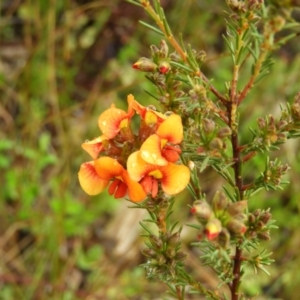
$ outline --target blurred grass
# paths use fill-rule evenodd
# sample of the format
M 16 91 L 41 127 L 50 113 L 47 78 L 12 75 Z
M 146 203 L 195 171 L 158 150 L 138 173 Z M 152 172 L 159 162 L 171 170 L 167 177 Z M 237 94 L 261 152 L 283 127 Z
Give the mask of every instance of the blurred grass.
M 83 141 L 98 136 L 97 116 L 113 102 L 122 108 L 126 108 L 126 95 L 132 92 L 143 104 L 154 103 L 143 90 L 154 90 L 145 80 L 143 74 L 132 71 L 131 64 L 142 56 L 149 56 L 149 45 L 159 43 L 160 37 L 139 25 L 137 19 L 148 19 L 140 9 L 120 0 L 105 1 L 43 0 L 8 1 L 1 0 L 0 36 L 0 180 L 1 184 L 0 199 L 0 300 L 85 299 L 137 299 L 141 300 L 160 299 L 167 287 L 147 280 L 139 265 L 144 261 L 139 253 L 143 242 L 135 232 L 132 244 L 122 252 L 125 257 L 116 257 L 111 254 L 125 241 L 117 240 L 115 228 L 125 227 L 124 214 L 129 214 L 126 206 L 104 194 L 89 198 L 80 188 L 77 179 L 77 174 L 80 164 L 89 159 L 80 146 Z M 300 257 L 298 253 L 300 231 L 299 204 L 300 186 L 299 141 L 290 141 L 281 151 L 274 153 L 274 157 L 281 156 L 292 168 L 287 178 L 292 182 L 282 193 L 259 193 L 251 203 L 252 207 L 271 207 L 280 227 L 273 235 L 271 246 L 276 263 L 270 268 L 271 277 L 260 273 L 254 277 L 247 271 L 243 287 L 247 296 L 263 295 L 256 299 L 298 299 Z M 194 48 L 207 50 L 208 61 L 204 68 L 207 75 L 214 78 L 214 83 L 220 91 L 225 91 L 224 82 L 230 80 L 230 61 L 226 55 L 220 55 L 225 48 L 221 35 L 225 31 L 223 21 L 223 1 L 214 1 L 214 6 L 206 1 L 167 1 L 162 1 L 168 17 L 176 35 L 183 31 L 187 43 L 191 43 Z M 278 113 L 279 104 L 290 102 L 299 90 L 300 74 L 299 38 L 297 38 L 276 53 L 274 66 L 270 76 L 261 81 L 242 106 L 241 118 L 243 134 L 242 139 L 246 142 L 250 137 L 248 126 L 255 127 L 255 120 L 259 116 Z M 188 220 L 187 195 L 182 195 L 175 204 L 182 212 L 174 214 L 183 224 Z M 209 172 L 202 177 L 204 188 L 208 194 L 212 188 L 220 188 L 220 182 Z M 244 172 L 250 180 L 254 169 L 262 171 L 264 166 L 264 157 L 255 159 L 255 166 L 246 166 Z M 199 277 L 201 263 L 194 260 L 189 267 Z M 193 232 L 186 237 L 187 246 L 195 237 Z M 192 248 L 187 248 L 191 258 L 198 253 Z

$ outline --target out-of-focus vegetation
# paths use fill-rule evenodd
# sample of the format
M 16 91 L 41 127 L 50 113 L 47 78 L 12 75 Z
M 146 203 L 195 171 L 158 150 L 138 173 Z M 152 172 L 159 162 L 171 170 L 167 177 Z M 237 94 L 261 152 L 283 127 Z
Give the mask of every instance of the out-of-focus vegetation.
M 149 55 L 149 45 L 160 43 L 160 37 L 138 24 L 138 19 L 148 20 L 143 10 L 120 0 L 105 1 L 59 0 L 1 0 L 0 5 L 1 12 L 0 27 L 0 218 L 0 300 L 21 299 L 27 300 L 62 299 L 108 299 L 160 299 L 167 287 L 146 280 L 143 269 L 138 265 L 144 262 L 140 252 L 143 245 L 137 220 L 141 217 L 137 211 L 128 209 L 128 202 L 115 200 L 104 194 L 90 198 L 81 189 L 76 177 L 80 164 L 89 159 L 80 146 L 84 140 L 96 137 L 100 134 L 97 124 L 98 115 L 113 102 L 122 108 L 126 108 L 126 95 L 132 93 L 143 104 L 156 103 L 143 91 L 153 89 L 141 73 L 135 71 L 130 67 L 139 57 Z M 299 142 L 289 141 L 284 148 L 273 154 L 292 166 L 287 179 L 291 182 L 282 193 L 260 193 L 250 205 L 254 207 L 271 208 L 279 229 L 272 232 L 272 240 L 269 244 L 276 262 L 269 268 L 271 276 L 261 273 L 253 276 L 252 270 L 247 270 L 242 287 L 247 296 L 262 295 L 255 299 L 298 299 L 298 287 L 300 283 L 300 258 L 298 250 L 300 246 L 300 185 Z M 221 91 L 225 91 L 224 82 L 231 79 L 230 61 L 225 49 L 225 44 L 221 36 L 224 32 L 225 4 L 220 0 L 211 1 L 199 0 L 166 0 L 162 2 L 175 34 L 183 33 L 185 42 L 192 44 L 193 48 L 206 51 L 208 58 L 204 68 L 207 76 L 214 79 L 214 85 Z M 251 138 L 251 133 L 247 128 L 255 125 L 256 118 L 271 113 L 276 115 L 280 104 L 290 103 L 300 88 L 300 44 L 297 36 L 274 55 L 275 63 L 269 76 L 263 79 L 251 93 L 241 108 L 241 121 L 245 134 L 243 138 L 245 142 Z M 189 244 L 196 239 L 195 232 L 186 231 L 185 235 L 188 267 L 199 279 L 212 286 L 216 282 L 209 270 L 203 268 L 198 258 L 199 254 Z M 187 194 L 183 194 L 176 203 L 181 212 L 174 215 L 183 225 L 190 219 L 188 205 L 192 203 Z M 213 186 L 222 184 L 207 171 L 202 179 L 207 194 Z M 264 157 L 257 157 L 256 168 L 263 170 Z M 300 13 L 295 9 L 293 16 L 300 21 Z M 251 170 L 246 167 L 243 172 L 251 178 Z

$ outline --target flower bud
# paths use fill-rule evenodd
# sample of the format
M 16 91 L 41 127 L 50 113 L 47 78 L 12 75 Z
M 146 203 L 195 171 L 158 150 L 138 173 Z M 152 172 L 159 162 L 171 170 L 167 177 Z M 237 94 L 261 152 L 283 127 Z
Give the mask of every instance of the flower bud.
M 267 224 L 271 218 L 272 216 L 269 210 L 268 210 L 264 212 L 263 212 L 259 218 L 259 220 L 263 222 L 265 224 Z
M 230 234 L 226 228 L 222 228 L 222 230 L 219 235 L 218 237 L 218 241 L 219 245 L 223 248 L 227 248 L 228 245 L 230 240 Z
M 175 248 L 180 242 L 180 232 L 177 232 L 173 234 L 168 238 L 167 242 L 168 248 Z
M 204 131 L 206 134 L 210 134 L 214 132 L 215 128 L 215 122 L 210 119 L 205 118 L 203 119 L 202 120 L 202 127 Z
M 152 45 L 150 47 L 153 57 L 154 56 L 159 53 L 159 49 L 156 47 L 158 46 Z
M 262 129 L 264 129 L 266 127 L 266 123 L 264 119 L 260 118 L 257 119 L 257 120 L 259 128 Z
M 175 257 L 176 262 L 177 261 L 181 261 L 184 260 L 187 256 L 188 255 L 182 252 L 178 252 Z
M 231 216 L 235 216 L 235 215 L 239 214 L 244 211 L 247 206 L 247 200 L 241 200 L 243 201 L 239 201 L 231 204 L 227 209 L 227 211 Z
M 165 40 L 161 40 L 160 45 L 160 51 L 161 53 L 163 58 L 167 57 L 168 55 L 168 53 L 169 49 L 167 44 Z
M 165 254 L 168 258 L 172 258 L 175 257 L 176 253 L 176 250 L 173 248 L 168 248 L 165 253 Z
M 218 138 L 213 138 L 209 144 L 209 148 L 213 150 L 222 150 L 224 147 L 224 141 L 223 143 L 222 139 Z
M 162 74 L 166 74 L 167 73 L 171 70 L 171 67 L 169 63 L 170 62 L 164 61 L 160 63 L 158 68 L 160 73 Z
M 255 225 L 256 229 L 261 229 L 265 227 L 265 224 L 260 220 L 256 223 L 256 227 Z
M 214 211 L 217 212 L 226 209 L 229 203 L 227 198 L 226 197 L 224 193 L 217 191 L 214 196 L 212 200 L 212 206 Z
M 253 10 L 260 9 L 264 0 L 249 0 L 248 3 L 248 8 L 249 10 Z
M 149 240 L 153 247 L 158 250 L 162 248 L 163 244 L 162 240 L 158 237 L 152 234 L 150 235 L 149 236 Z
M 164 255 L 160 254 L 156 257 L 157 263 L 159 265 L 163 265 L 166 261 L 166 257 L 165 259 Z
M 147 257 L 150 258 L 154 258 L 156 256 L 156 252 L 152 249 L 148 248 L 144 248 L 146 249 L 141 250 L 142 254 Z
M 261 240 L 265 241 L 269 241 L 271 239 L 270 237 L 270 233 L 267 231 L 263 231 L 265 232 L 259 232 L 257 233 L 257 237 Z
M 157 70 L 157 66 L 152 60 L 142 57 L 144 58 L 141 58 L 135 63 L 131 66 L 135 69 L 137 69 L 141 71 L 148 72 L 155 72 Z
M 242 234 L 246 232 L 247 228 L 244 223 L 236 219 L 231 219 L 227 224 L 227 226 L 226 226 L 229 231 L 234 234 Z
M 285 128 L 288 124 L 289 123 L 285 120 L 281 120 L 280 122 L 279 120 L 278 127 L 279 130 L 284 130 Z
M 220 233 L 222 229 L 222 225 L 219 219 L 214 218 L 207 223 L 205 227 L 205 233 L 208 240 L 212 240 L 216 238 Z
M 248 217 L 248 222 L 251 226 L 252 225 L 255 223 L 256 219 L 254 215 L 253 214 L 249 214 Z
M 217 133 L 217 137 L 221 138 L 222 139 L 231 135 L 232 132 L 230 128 L 228 127 L 222 127 L 224 128 L 220 128 Z
M 205 201 L 201 200 L 198 200 L 193 203 L 193 207 L 191 209 L 191 213 L 193 213 L 201 223 L 205 223 L 213 216 L 213 212 L 209 204 Z
M 228 6 L 233 10 L 231 11 L 237 12 L 241 11 L 245 12 L 246 9 L 245 4 L 244 2 L 236 0 L 228 0 L 226 1 Z

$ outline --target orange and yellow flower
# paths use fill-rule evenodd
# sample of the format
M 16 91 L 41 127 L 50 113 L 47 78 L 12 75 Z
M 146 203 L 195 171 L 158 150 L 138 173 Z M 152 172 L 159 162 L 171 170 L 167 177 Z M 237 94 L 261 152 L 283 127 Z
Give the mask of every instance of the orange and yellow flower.
M 82 148 L 90 154 L 93 160 L 82 164 L 79 171 L 79 181 L 84 191 L 90 195 L 100 194 L 108 186 L 108 192 L 116 198 L 121 198 L 127 196 L 134 202 L 142 201 L 150 194 L 154 199 L 161 190 L 167 194 L 174 195 L 182 191 L 188 183 L 190 178 L 190 171 L 186 166 L 175 164 L 178 160 L 181 150 L 179 146 L 183 138 L 183 128 L 180 115 L 175 114 L 165 115 L 149 107 L 144 107 L 137 102 L 132 95 L 128 95 L 128 112 L 119 109 L 113 104 L 98 117 L 98 125 L 103 135 L 82 144 Z M 131 130 L 130 123 L 135 112 L 142 117 L 138 136 L 134 136 Z
M 141 185 L 137 182 L 131 179 L 128 174 L 127 170 L 124 169 L 122 165 L 118 163 L 115 159 L 108 157 L 101 157 L 94 161 L 82 164 L 78 175 L 81 186 L 86 193 L 90 195 L 95 195 L 100 193 L 109 185 L 108 191 L 110 195 L 114 195 L 115 198 L 124 198 L 128 193 L 130 200 L 135 202 L 139 202 L 145 199 L 146 195 Z
M 147 163 L 140 155 L 140 151 L 136 151 L 129 156 L 127 163 L 127 168 L 130 178 L 137 182 L 140 182 L 143 187 L 145 192 L 150 195 L 154 198 L 157 196 L 159 184 L 160 182 L 162 190 L 166 193 L 170 195 L 174 195 L 182 191 L 186 187 L 189 182 L 190 176 L 190 171 L 186 166 L 182 165 L 178 165 L 171 163 L 166 164 L 168 165 L 160 166 L 156 165 Z

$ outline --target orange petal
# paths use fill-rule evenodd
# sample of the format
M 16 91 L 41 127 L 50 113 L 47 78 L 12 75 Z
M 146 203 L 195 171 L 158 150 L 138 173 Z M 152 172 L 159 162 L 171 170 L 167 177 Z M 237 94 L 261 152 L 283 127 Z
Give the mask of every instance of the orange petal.
M 100 193 L 106 188 L 109 183 L 109 181 L 104 180 L 99 177 L 95 169 L 93 160 L 92 162 L 87 162 L 82 164 L 79 171 L 78 176 L 80 184 L 82 188 L 87 194 L 92 195 L 96 195 Z
M 103 135 L 90 141 L 88 141 L 84 143 L 81 145 L 82 147 L 86 152 L 90 154 L 93 159 L 96 159 L 101 151 L 103 150 L 103 146 L 102 144 L 103 140 L 106 140 L 106 137 Z
M 128 189 L 128 195 L 131 201 L 135 202 L 139 202 L 144 200 L 146 198 L 146 194 L 143 189 L 141 185 L 137 182 L 132 180 L 126 170 L 124 170 L 122 174 L 122 178 L 125 184 L 127 185 Z
M 101 157 L 94 161 L 95 169 L 99 177 L 105 180 L 110 180 L 116 177 L 121 175 L 124 169 L 122 165 L 118 163 L 118 161 L 110 157 Z
M 161 141 L 159 137 L 155 134 L 147 138 L 147 139 L 142 145 L 140 149 L 140 155 L 142 159 L 143 159 L 148 163 L 160 166 L 164 166 L 168 164 L 168 161 L 162 156 L 161 151 Z
M 125 126 L 126 120 L 127 118 L 127 122 L 130 117 L 126 112 L 120 109 L 117 109 L 113 103 L 110 108 L 106 110 L 100 115 L 98 119 L 98 123 L 99 127 L 103 134 L 104 135 L 109 139 L 113 138 L 118 134 L 121 129 L 121 126 Z
M 170 163 L 166 166 L 160 167 L 160 171 L 163 173 L 163 177 L 161 180 L 162 188 L 164 192 L 170 195 L 174 195 L 180 192 L 185 189 L 185 188 L 189 182 L 190 178 L 190 170 L 184 165 L 176 165 L 172 163 Z
M 166 139 L 169 142 L 175 144 L 180 144 L 183 138 L 183 128 L 181 118 L 178 114 L 174 114 L 170 116 L 158 127 L 156 134 L 162 139 Z
M 127 99 L 129 108 L 135 110 L 137 114 L 139 114 L 144 118 L 147 111 L 147 108 L 141 105 L 135 100 L 133 95 L 131 94 L 127 96 Z
M 158 169 L 160 167 L 155 165 L 150 164 L 143 160 L 140 156 L 140 151 L 136 151 L 129 156 L 127 162 L 127 170 L 131 179 L 137 182 L 138 182 L 146 175 L 150 172 Z

